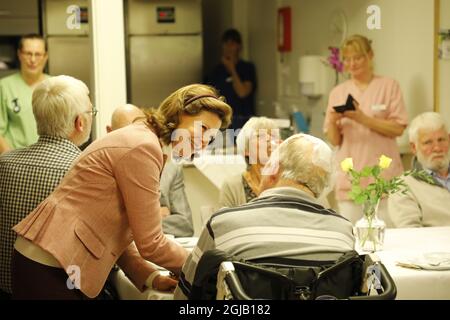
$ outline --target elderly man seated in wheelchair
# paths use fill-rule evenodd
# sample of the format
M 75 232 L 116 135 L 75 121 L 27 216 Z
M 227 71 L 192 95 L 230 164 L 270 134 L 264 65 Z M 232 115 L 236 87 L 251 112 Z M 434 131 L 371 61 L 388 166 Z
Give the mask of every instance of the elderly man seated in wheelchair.
M 179 283 L 175 291 L 175 299 L 193 298 L 194 279 L 198 278 L 200 271 L 199 261 L 204 253 L 214 249 L 219 249 L 233 257 L 250 261 L 262 261 L 269 258 L 323 262 L 336 261 L 353 250 L 354 242 L 351 223 L 333 210 L 322 207 L 317 200 L 329 183 L 331 173 L 334 167 L 332 151 L 322 140 L 306 134 L 296 134 L 283 142 L 272 154 L 262 173 L 261 188 L 262 192 L 259 197 L 240 207 L 221 209 L 210 218 L 202 232 L 197 245 L 189 256 L 183 267 Z

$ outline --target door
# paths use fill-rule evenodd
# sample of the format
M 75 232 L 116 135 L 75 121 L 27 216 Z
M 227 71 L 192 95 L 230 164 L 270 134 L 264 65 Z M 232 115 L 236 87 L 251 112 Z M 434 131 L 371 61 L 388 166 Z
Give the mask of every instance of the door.
M 201 36 L 188 36 L 173 35 L 169 36 L 134 36 L 130 37 L 131 97 L 131 103 L 143 107 L 156 107 L 171 93 L 184 85 L 201 82 L 202 78 L 202 40 Z
M 53 76 L 64 74 L 65 75 L 69 75 L 83 81 L 90 89 L 90 71 L 91 63 L 90 42 L 89 37 L 70 37 L 48 37 L 48 46 L 49 58 L 48 62 L 49 74 Z M 66 55 L 70 51 L 70 56 Z

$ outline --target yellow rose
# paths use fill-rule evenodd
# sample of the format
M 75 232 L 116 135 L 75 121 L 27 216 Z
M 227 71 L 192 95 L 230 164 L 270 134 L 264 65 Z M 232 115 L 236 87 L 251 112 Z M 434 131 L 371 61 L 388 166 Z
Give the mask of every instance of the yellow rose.
M 341 163 L 341 168 L 344 172 L 348 172 L 351 169 L 353 169 L 353 163 L 352 158 L 348 158 L 344 159 Z
M 387 169 L 390 165 L 392 161 L 392 159 L 384 155 L 382 155 L 379 160 L 379 166 L 383 169 Z

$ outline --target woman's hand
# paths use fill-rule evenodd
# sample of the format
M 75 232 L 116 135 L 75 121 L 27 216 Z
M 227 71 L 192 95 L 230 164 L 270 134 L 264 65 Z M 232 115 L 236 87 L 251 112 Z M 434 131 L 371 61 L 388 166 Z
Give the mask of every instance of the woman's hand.
M 341 126 L 340 121 L 343 117 L 343 115 L 333 110 L 329 113 L 329 116 L 330 120 L 326 133 L 327 137 L 331 144 L 335 146 L 340 146 L 342 142 Z
M 170 209 L 169 211 L 168 207 L 160 207 L 160 214 L 162 218 L 164 218 L 170 215 Z
M 355 110 L 351 111 L 345 111 L 343 114 L 343 116 L 351 119 L 361 124 L 365 125 L 366 121 L 368 118 L 368 116 L 363 112 L 361 110 L 359 106 L 359 103 L 355 100 L 353 100 L 353 104 L 355 108 Z
M 339 121 L 343 118 L 343 114 L 337 112 L 333 110 L 329 113 L 330 119 L 330 123 L 336 126 L 337 127 L 339 127 Z
M 177 285 L 178 283 L 178 279 L 172 276 L 169 276 L 157 275 L 153 281 L 153 287 L 155 290 L 162 291 L 173 291 Z

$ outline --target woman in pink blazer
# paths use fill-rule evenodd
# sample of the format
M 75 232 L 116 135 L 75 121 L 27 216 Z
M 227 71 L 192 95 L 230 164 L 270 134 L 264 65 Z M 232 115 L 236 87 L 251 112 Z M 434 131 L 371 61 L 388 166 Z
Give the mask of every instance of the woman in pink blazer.
M 172 154 L 178 157 L 189 158 L 198 150 L 203 148 L 213 139 L 219 128 L 226 128 L 230 122 L 232 111 L 215 89 L 205 85 L 195 84 L 181 88 L 164 100 L 157 110 L 152 110 L 147 114 L 147 118 L 115 131 L 94 142 L 81 154 L 55 191 L 13 229 L 18 234 L 12 264 L 13 298 L 26 299 L 72 299 L 95 298 L 100 292 L 113 266 L 117 263 L 141 291 L 150 286 L 162 290 L 169 290 L 177 284 L 172 278 L 162 277 L 148 261 L 158 264 L 178 275 L 187 256 L 185 249 L 165 237 L 161 229 L 159 182 L 166 155 L 162 152 L 162 145 L 172 146 Z

